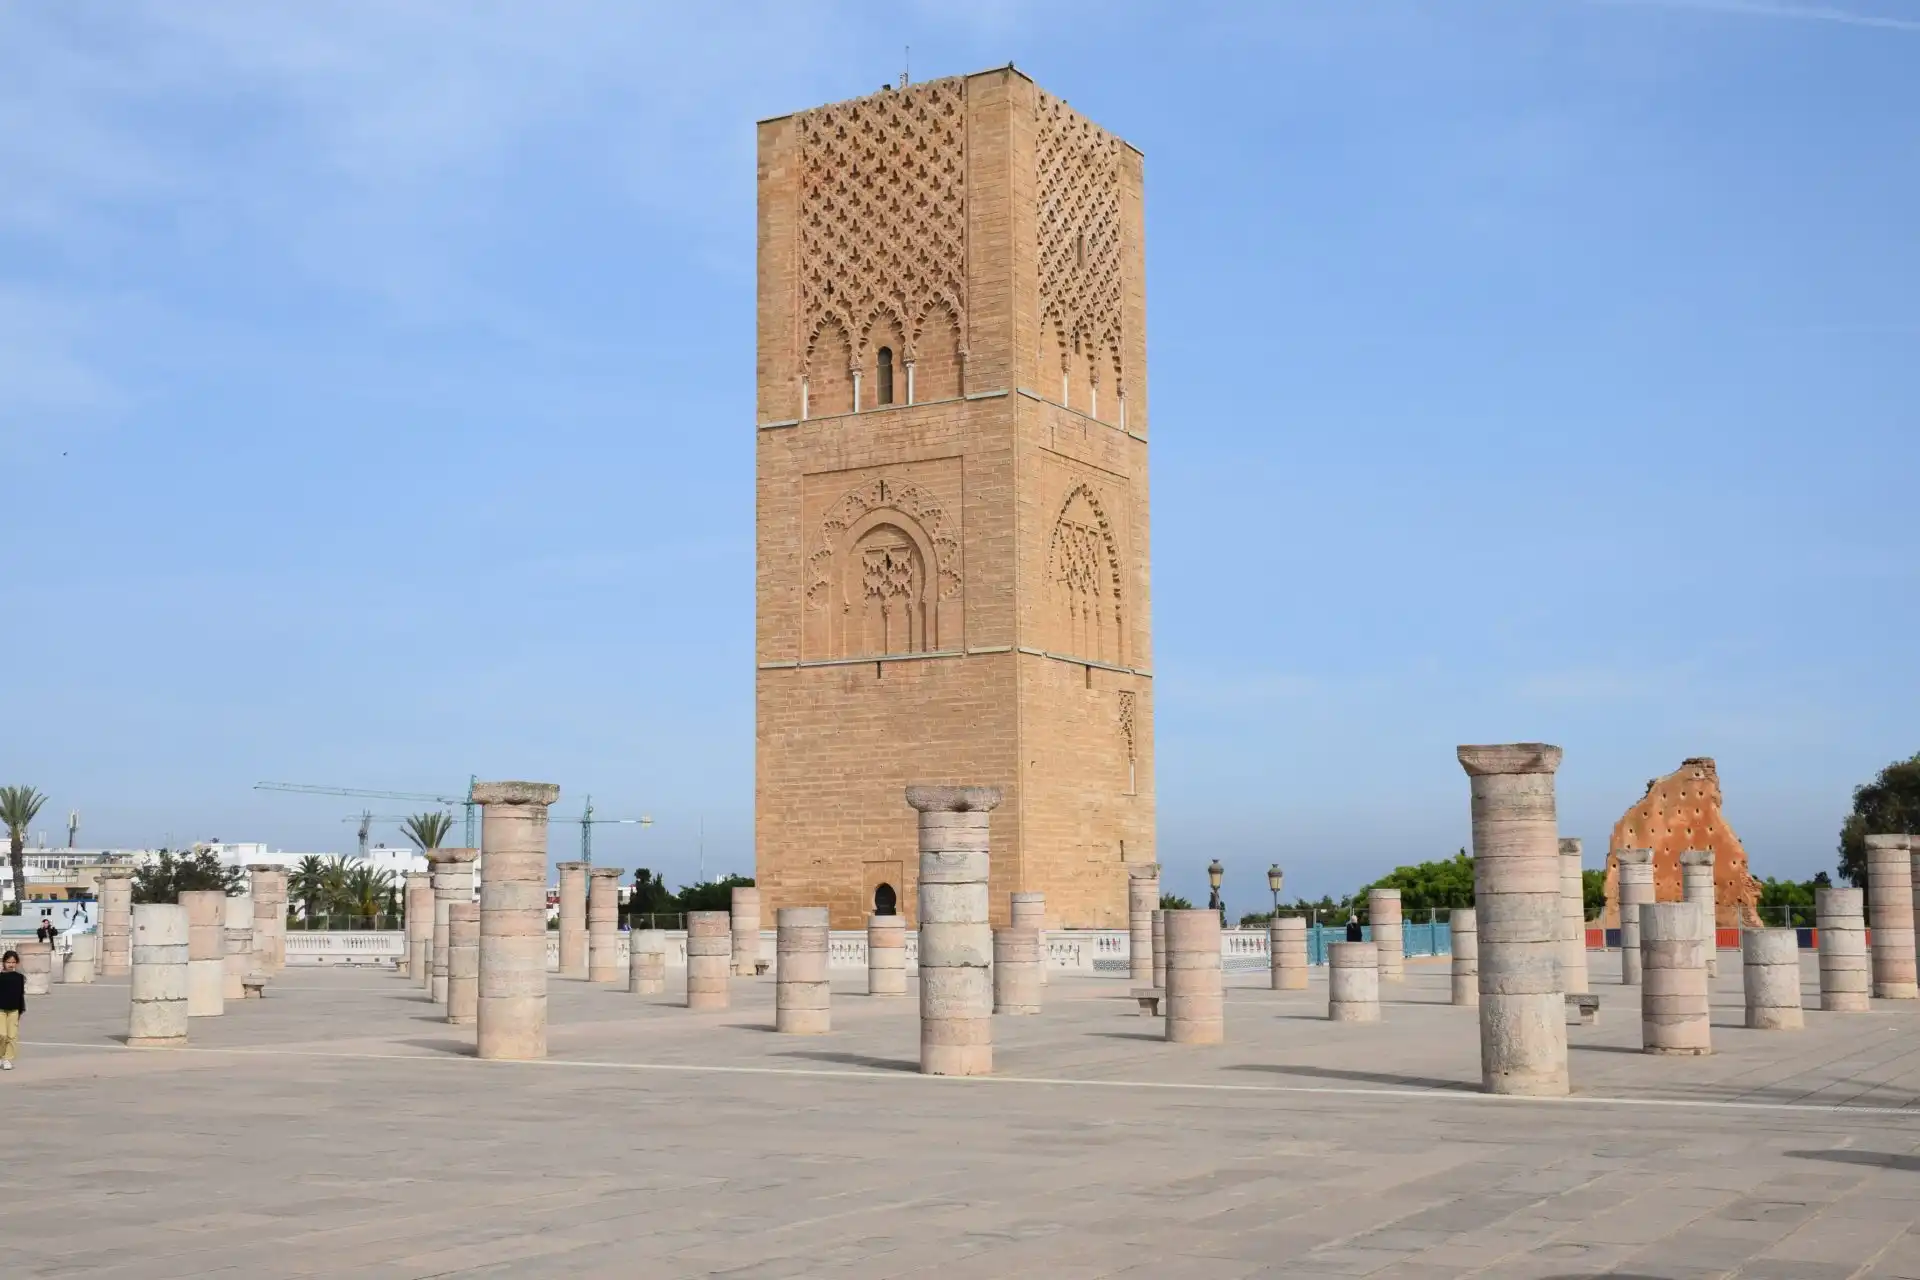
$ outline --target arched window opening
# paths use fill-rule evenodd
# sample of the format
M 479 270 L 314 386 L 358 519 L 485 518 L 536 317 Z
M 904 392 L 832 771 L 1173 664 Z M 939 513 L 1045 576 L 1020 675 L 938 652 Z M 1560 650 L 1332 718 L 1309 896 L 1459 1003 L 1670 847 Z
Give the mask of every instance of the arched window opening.
M 890 884 L 882 883 L 876 887 L 873 899 L 873 914 L 879 916 L 892 916 L 897 914 L 897 893 Z
M 878 349 L 878 361 L 876 385 L 876 404 L 881 405 L 891 405 L 894 401 L 894 375 L 893 354 L 891 348 L 884 346 Z

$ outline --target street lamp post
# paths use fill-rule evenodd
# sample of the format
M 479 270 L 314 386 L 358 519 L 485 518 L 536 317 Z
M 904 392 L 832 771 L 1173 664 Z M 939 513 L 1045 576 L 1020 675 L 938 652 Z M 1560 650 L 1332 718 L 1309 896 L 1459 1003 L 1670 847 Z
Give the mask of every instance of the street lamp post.
M 1224 925 L 1225 915 L 1224 903 L 1220 891 L 1224 875 L 1224 868 L 1217 858 L 1210 862 L 1207 872 L 1211 890 L 1209 908 L 1219 912 Z
M 1276 919 L 1278 915 L 1280 894 L 1282 890 L 1284 875 L 1277 863 L 1270 865 L 1267 875 L 1267 881 L 1273 897 L 1273 914 Z

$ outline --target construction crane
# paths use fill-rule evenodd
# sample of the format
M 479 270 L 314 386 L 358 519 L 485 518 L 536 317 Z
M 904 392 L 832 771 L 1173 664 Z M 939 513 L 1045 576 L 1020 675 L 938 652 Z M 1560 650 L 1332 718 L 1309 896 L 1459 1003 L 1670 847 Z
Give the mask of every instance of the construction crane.
M 613 818 L 595 817 L 590 795 L 586 799 L 583 812 L 579 817 L 553 816 L 548 820 L 552 823 L 578 824 L 581 830 L 580 847 L 580 860 L 590 865 L 592 860 L 592 828 L 598 825 L 634 825 L 646 828 L 652 825 L 652 818 L 647 814 L 637 818 Z M 358 823 L 361 855 L 365 857 L 370 825 L 377 822 L 404 823 L 415 815 L 373 814 L 369 810 L 345 816 L 341 821 Z
M 465 811 L 465 847 L 476 847 L 475 836 L 473 790 L 475 778 L 470 777 L 466 795 L 457 797 L 440 794 L 418 793 L 274 782 L 257 782 L 253 789 L 286 793 L 343 796 L 357 798 L 417 801 L 449 806 L 462 805 Z M 364 854 L 366 834 L 363 830 L 361 837 L 361 847 Z

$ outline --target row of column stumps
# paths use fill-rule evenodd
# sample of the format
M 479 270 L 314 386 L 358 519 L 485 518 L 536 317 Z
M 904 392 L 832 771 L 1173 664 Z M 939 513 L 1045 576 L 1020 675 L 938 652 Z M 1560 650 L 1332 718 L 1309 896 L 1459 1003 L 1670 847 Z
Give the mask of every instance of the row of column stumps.
M 473 864 L 479 853 L 479 849 L 444 847 L 427 850 L 432 901 L 429 961 L 429 994 L 434 1003 L 448 1004 L 451 973 L 451 910 L 455 905 L 473 902 Z
M 1649 849 L 1625 849 L 1616 854 L 1620 931 L 1622 985 L 1638 985 L 1642 982 L 1641 907 L 1655 902 L 1653 851 Z
M 1560 747 L 1539 743 L 1459 746 L 1456 756 L 1470 780 L 1478 959 L 1479 1016 L 1483 1086 L 1491 1093 L 1536 1096 L 1563 1096 L 1570 1090 L 1564 996 L 1560 983 L 1562 871 L 1553 778 L 1563 756 Z
M 993 942 L 989 916 L 989 813 L 1003 801 L 1001 788 L 986 786 L 908 786 L 905 801 L 917 811 L 920 1026 L 920 1069 L 924 1074 L 967 1076 L 992 1073 L 992 997 L 989 976 Z

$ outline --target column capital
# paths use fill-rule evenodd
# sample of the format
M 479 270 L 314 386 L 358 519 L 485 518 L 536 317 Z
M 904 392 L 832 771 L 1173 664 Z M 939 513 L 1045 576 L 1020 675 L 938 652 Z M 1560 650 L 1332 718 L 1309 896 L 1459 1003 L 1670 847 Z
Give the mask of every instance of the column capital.
M 1560 747 L 1542 743 L 1517 743 L 1513 744 L 1463 745 L 1457 747 L 1457 759 L 1469 776 L 1556 773 L 1564 753 Z
M 496 804 L 549 806 L 559 799 L 560 789 L 559 784 L 522 781 L 473 782 L 471 796 L 474 803 L 484 805 Z
M 1004 790 L 995 786 L 967 786 L 911 785 L 904 790 L 908 805 L 921 812 L 948 812 L 991 811 L 1001 804 Z
M 1714 853 L 1710 850 L 1689 849 L 1682 851 L 1679 857 L 1680 864 L 1684 866 L 1706 866 L 1711 867 L 1714 863 Z
M 1865 837 L 1865 844 L 1868 849 L 1903 850 L 1911 848 L 1911 836 L 1904 834 L 1870 834 Z
M 281 864 L 275 863 L 260 863 L 258 864 L 247 864 L 246 870 L 251 873 L 265 873 L 282 872 L 287 869 Z
M 625 873 L 623 868 L 594 865 L 588 868 L 588 873 L 591 878 L 616 879 Z
M 1576 837 L 1564 837 L 1559 840 L 1559 851 L 1561 855 L 1576 858 L 1583 856 L 1583 839 Z
M 1126 864 L 1128 877 L 1136 879 L 1157 879 L 1162 871 L 1159 863 L 1134 863 Z
M 132 869 L 123 867 L 113 867 L 100 869 L 95 876 L 96 880 L 121 879 L 131 879 L 133 875 Z
M 456 865 L 471 862 L 479 856 L 480 850 L 473 848 L 458 848 L 440 847 L 423 851 L 428 861 L 436 866 L 447 864 Z
M 1616 860 L 1619 865 L 1626 866 L 1651 865 L 1653 858 L 1653 849 L 1623 849 L 1616 852 Z
M 572 860 L 555 863 L 556 870 L 562 872 L 570 872 L 587 870 L 591 864 L 577 860 Z

